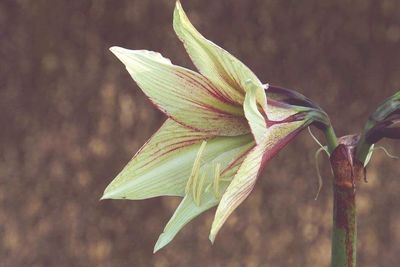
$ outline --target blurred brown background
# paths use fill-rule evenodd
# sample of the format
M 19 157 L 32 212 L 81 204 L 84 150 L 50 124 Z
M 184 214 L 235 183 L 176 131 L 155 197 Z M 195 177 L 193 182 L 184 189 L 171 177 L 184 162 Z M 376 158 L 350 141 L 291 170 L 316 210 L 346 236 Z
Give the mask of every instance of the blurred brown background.
M 171 244 L 155 255 L 151 254 L 154 244 L 178 202 L 176 198 L 159 198 L 143 201 L 98 201 L 105 187 L 165 118 L 150 105 L 123 67 L 108 50 L 111 45 L 159 51 L 176 63 L 194 69 L 172 29 L 173 0 L 81 1 L 3 1 L 0 5 L 0 254 L 1 266 L 261 266 L 328 266 L 330 255 L 331 199 L 330 170 L 325 157 L 321 164 L 326 182 L 318 200 L 313 200 L 317 185 L 313 156 L 317 146 L 305 131 L 270 163 L 251 195 L 230 218 L 212 247 L 207 239 L 214 212 L 206 213 L 186 227 Z M 203 34 L 240 58 L 265 82 L 296 89 L 319 103 L 329 113 L 339 135 L 358 132 L 377 104 L 400 88 L 400 1 L 330 1 L 220 0 L 216 1 L 184 0 L 183 5 L 192 21 Z M 369 183 L 361 185 L 358 198 L 359 214 L 359 266 L 398 266 L 400 259 L 400 185 L 398 164 L 377 151 L 368 169 Z M 400 145 L 386 141 L 389 150 L 400 152 Z

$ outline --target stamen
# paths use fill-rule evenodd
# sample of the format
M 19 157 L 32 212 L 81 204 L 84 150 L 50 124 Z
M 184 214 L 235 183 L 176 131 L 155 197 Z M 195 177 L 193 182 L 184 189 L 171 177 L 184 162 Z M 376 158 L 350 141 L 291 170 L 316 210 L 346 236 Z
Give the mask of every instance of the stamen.
M 193 198 L 197 204 L 196 198 L 197 192 L 196 187 L 197 189 L 197 187 L 199 175 L 199 171 L 197 171 L 194 176 L 193 180 L 192 189 L 192 194 Z
M 201 198 L 204 185 L 204 184 L 206 177 L 206 173 L 203 173 L 200 180 L 198 185 L 196 189 L 196 195 L 194 195 L 194 199 L 197 206 L 200 206 L 201 204 Z
M 218 162 L 215 168 L 214 179 L 213 184 L 214 194 L 217 199 L 219 198 L 219 190 L 220 174 L 220 170 L 221 164 L 219 163 Z
M 212 181 L 211 183 L 209 183 L 206 187 L 204 191 L 207 192 L 209 192 L 210 189 L 213 185 Z
M 199 173 L 200 165 L 201 161 L 201 157 L 203 153 L 205 147 L 207 143 L 206 141 L 203 141 L 199 149 L 194 162 L 191 173 L 185 188 L 185 193 L 188 194 L 193 183 L 193 188 L 195 188 L 197 181 Z

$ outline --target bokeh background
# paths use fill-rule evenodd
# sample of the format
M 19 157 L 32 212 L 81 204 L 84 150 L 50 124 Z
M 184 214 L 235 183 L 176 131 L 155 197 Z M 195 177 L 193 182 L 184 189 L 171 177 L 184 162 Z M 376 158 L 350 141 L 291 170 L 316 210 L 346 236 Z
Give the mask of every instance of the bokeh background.
M 177 64 L 194 68 L 172 29 L 173 0 L 80 1 L 2 0 L 0 6 L 0 264 L 5 267 L 34 266 L 328 266 L 330 257 L 331 212 L 332 205 L 331 174 L 326 158 L 320 161 L 325 183 L 318 201 L 313 199 L 318 187 L 313 157 L 317 146 L 305 131 L 270 163 L 251 195 L 230 218 L 212 247 L 207 238 L 214 212 L 207 212 L 185 228 L 171 244 L 157 254 L 152 254 L 153 245 L 180 200 L 173 198 L 159 198 L 143 201 L 98 201 L 105 187 L 165 119 L 146 99 L 120 63 L 108 50 L 111 45 L 159 51 Z M 331 1 L 220 0 L 216 1 L 184 0 L 183 5 L 192 21 L 205 36 L 227 49 L 247 64 L 263 81 L 295 89 L 319 103 L 329 113 L 339 135 L 358 132 L 370 114 L 380 102 L 400 88 L 400 1 L 347 0 Z M 385 157 L 381 151 L 376 153 L 368 169 L 369 183 L 360 185 L 358 196 L 359 234 L 359 266 L 397 266 L 400 261 L 400 194 L 399 163 Z M 400 152 L 400 146 L 392 141 L 384 141 L 390 151 Z

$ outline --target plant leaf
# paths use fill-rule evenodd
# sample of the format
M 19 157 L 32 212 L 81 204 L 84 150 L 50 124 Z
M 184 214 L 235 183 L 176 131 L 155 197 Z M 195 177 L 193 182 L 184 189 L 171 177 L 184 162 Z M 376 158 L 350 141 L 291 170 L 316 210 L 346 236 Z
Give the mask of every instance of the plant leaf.
M 124 63 L 129 73 L 143 91 L 159 109 L 173 119 L 184 125 L 200 131 L 208 132 L 215 135 L 234 136 L 245 134 L 250 131 L 243 116 L 243 111 L 241 105 L 230 103 L 228 99 L 221 95 L 218 89 L 209 81 L 201 75 L 190 70 L 171 64 L 169 60 L 164 58 L 159 54 L 154 52 L 143 50 L 130 50 L 118 47 L 112 47 L 110 50 Z

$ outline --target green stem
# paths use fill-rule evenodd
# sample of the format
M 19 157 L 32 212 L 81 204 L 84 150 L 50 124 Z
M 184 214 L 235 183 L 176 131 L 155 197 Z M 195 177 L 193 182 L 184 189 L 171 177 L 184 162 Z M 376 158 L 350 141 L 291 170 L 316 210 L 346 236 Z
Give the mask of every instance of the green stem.
M 328 152 L 331 154 L 337 146 L 338 144 L 337 138 L 334 130 L 332 126 L 328 126 L 324 132 L 327 143 L 328 148 Z
M 356 209 L 355 196 L 356 198 L 355 182 L 363 177 L 363 165 L 354 158 L 354 153 L 349 150 L 344 144 L 340 144 L 332 153 L 330 159 L 332 168 L 334 173 L 333 192 L 334 201 L 333 214 L 333 224 L 331 260 L 331 267 L 356 267 L 356 262 L 357 227 L 356 224 Z
M 357 238 L 356 215 L 355 193 L 353 189 L 341 188 L 340 186 L 334 185 L 334 199 L 333 222 L 332 247 L 331 254 L 331 267 L 356 267 L 356 250 Z

